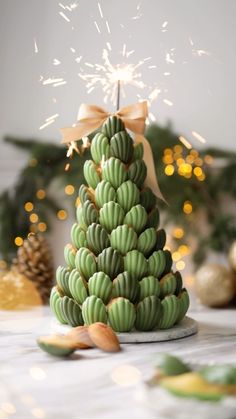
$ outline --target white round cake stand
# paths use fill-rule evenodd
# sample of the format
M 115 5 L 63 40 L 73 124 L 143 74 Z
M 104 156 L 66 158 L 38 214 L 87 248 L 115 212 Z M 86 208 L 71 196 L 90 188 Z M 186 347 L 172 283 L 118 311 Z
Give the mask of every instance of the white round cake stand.
M 155 330 L 147 332 L 141 332 L 134 330 L 130 332 L 126 333 L 117 333 L 120 343 L 146 343 L 168 341 L 186 337 L 196 334 L 198 330 L 197 322 L 193 319 L 189 317 L 185 316 L 185 318 L 177 325 L 169 329 L 163 330 Z M 51 329 L 54 333 L 65 334 L 70 330 L 74 328 L 68 325 L 63 325 L 59 323 L 56 319 L 52 319 L 51 324 Z

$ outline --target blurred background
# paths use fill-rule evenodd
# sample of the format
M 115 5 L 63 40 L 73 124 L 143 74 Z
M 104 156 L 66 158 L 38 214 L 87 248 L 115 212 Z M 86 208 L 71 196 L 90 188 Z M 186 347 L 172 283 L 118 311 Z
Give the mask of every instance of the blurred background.
M 1 201 L 0 218 L 2 267 L 6 259 L 11 260 L 29 232 L 47 232 L 50 223 L 51 229 L 48 239 L 52 247 L 55 266 L 62 263 L 64 245 L 70 241 L 70 230 L 74 217 L 74 203 L 81 180 L 84 157 L 73 156 L 72 174 L 63 172 L 67 164 L 66 148 L 60 145 L 61 136 L 58 129 L 75 123 L 80 103 L 94 103 L 111 111 L 115 109 L 111 90 L 116 88 L 111 84 L 107 92 L 106 78 L 109 71 L 108 59 L 113 66 L 131 65 L 134 73 L 133 83 L 123 83 L 121 106 L 144 99 L 148 99 L 150 112 L 149 125 L 146 135 L 152 146 L 162 191 L 170 205 L 169 209 L 161 204 L 164 224 L 168 226 L 168 245 L 175 254 L 174 259 L 179 270 L 184 270 L 188 259 L 187 275 L 191 275 L 197 260 L 198 266 L 205 258 L 225 261 L 235 236 L 234 199 L 236 193 L 235 130 L 235 41 L 236 35 L 235 20 L 236 4 L 234 0 L 189 0 L 170 1 L 152 0 L 89 1 L 23 0 L 19 2 L 9 0 L 1 3 L 0 28 L 1 43 L 0 48 L 1 67 L 0 180 Z M 199 232 L 199 219 L 204 229 L 197 239 L 193 227 Z M 37 148 L 30 142 L 24 140 L 37 140 Z M 30 192 L 32 178 L 35 183 Z

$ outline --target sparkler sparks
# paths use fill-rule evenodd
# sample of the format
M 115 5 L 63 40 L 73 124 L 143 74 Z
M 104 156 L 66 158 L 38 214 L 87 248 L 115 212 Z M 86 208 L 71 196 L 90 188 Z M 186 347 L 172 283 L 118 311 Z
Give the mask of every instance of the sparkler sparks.
M 55 122 L 55 120 L 59 115 L 58 113 L 53 115 L 49 117 L 48 116 L 45 120 L 45 123 L 39 127 L 39 130 L 43 130 L 44 129 L 48 126 Z
M 198 132 L 194 131 L 192 131 L 192 135 L 199 141 L 202 143 L 206 143 L 206 142 L 205 138 L 201 136 Z
M 70 22 L 70 19 L 66 16 L 64 12 L 60 11 L 59 14 L 62 18 L 63 16 L 63 20 L 64 19 L 68 22 Z
M 54 57 L 53 64 L 53 65 L 57 66 L 58 65 L 61 63 L 60 60 L 59 60 L 55 58 Z
M 185 137 L 181 136 L 179 136 L 180 143 L 181 141 L 183 145 L 188 149 L 192 149 L 192 145 L 191 144 Z
M 34 40 L 34 49 L 35 53 L 38 53 L 38 48 L 37 43 L 35 37 Z
M 100 3 L 98 3 L 98 7 L 101 18 L 103 19 L 103 14 Z
M 111 33 L 108 21 L 106 21 L 106 25 L 108 33 L 109 35 Z
M 124 87 L 127 84 L 143 89 L 145 86 L 144 82 L 141 79 L 141 73 L 137 69 L 142 66 L 145 62 L 150 60 L 152 57 L 147 57 L 140 61 L 135 65 L 130 63 L 126 64 L 121 64 L 113 65 L 110 60 L 109 53 L 108 49 L 103 49 L 102 60 L 103 58 L 103 64 L 93 64 L 86 62 L 85 65 L 93 69 L 93 74 L 88 74 L 81 72 L 78 76 L 86 82 L 87 93 L 91 93 L 96 86 L 100 84 L 105 95 L 104 100 L 105 104 L 109 99 L 114 105 L 116 100 L 117 84 L 119 80 L 121 83 L 121 93 L 123 97 L 125 96 Z M 122 51 L 122 56 L 126 59 L 130 54 L 130 52 L 126 50 L 126 45 L 124 45 Z
M 94 24 L 99 34 L 101 34 L 101 31 L 96 21 L 94 21 Z
M 166 105 L 171 106 L 173 106 L 173 102 L 167 99 L 163 99 L 163 101 Z

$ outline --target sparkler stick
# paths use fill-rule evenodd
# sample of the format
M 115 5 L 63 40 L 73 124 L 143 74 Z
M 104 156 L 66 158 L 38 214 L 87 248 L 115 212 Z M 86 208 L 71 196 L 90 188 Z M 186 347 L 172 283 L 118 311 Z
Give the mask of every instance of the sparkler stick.
M 118 78 L 117 83 L 117 95 L 116 110 L 118 111 L 120 107 L 120 88 L 121 82 Z

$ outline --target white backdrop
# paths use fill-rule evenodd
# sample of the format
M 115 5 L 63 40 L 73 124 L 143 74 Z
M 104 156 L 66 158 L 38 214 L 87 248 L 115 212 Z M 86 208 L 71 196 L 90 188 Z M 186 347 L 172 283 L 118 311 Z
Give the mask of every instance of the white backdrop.
M 122 104 L 134 102 L 138 93 L 144 98 L 157 86 L 161 91 L 157 99 L 152 103 L 151 111 L 162 125 L 168 120 L 172 120 L 174 127 L 194 144 L 198 144 L 191 131 L 196 131 L 206 139 L 209 146 L 214 145 L 235 149 L 235 98 L 236 94 L 235 77 L 236 2 L 232 0 L 180 0 L 176 1 L 164 0 L 119 0 L 100 0 L 103 16 L 103 20 L 99 12 L 98 2 L 94 0 L 85 0 L 75 1 L 71 11 L 60 6 L 57 0 L 1 0 L 0 29 L 0 52 L 1 66 L 0 89 L 0 138 L 7 134 L 60 141 L 59 128 L 74 123 L 79 105 L 82 101 L 104 105 L 102 87 L 98 87 L 88 96 L 85 83 L 77 74 L 82 71 L 93 72 L 85 63 L 102 63 L 102 51 L 108 41 L 112 45 L 111 59 L 113 63 L 123 62 L 121 54 L 124 43 L 128 51 L 135 50 L 127 60 L 133 64 L 147 57 L 152 57 L 140 68 L 143 82 L 148 86 L 141 90 L 131 87 L 126 90 L 127 96 L 122 100 Z M 0 165 L 0 188 L 13 184 L 16 174 L 25 161 L 24 155 L 1 142 Z M 66 240 L 65 225 L 58 234 L 59 226 L 53 230 L 53 243 L 60 241 L 60 248 L 56 256 L 56 262 L 61 261 L 63 244 Z M 41 84 L 50 77 L 63 78 L 67 83 L 57 87 Z M 38 130 L 46 118 L 59 113 L 55 122 L 43 130 Z M 62 5 L 71 7 L 72 1 L 62 0 Z M 100 35 L 93 21 L 96 21 L 101 31 Z M 111 33 L 108 33 L 106 21 L 108 21 Z M 54 59 L 60 61 L 60 65 L 55 65 Z M 171 102 L 172 107 L 165 103 L 166 99 Z M 168 63 L 168 53 L 172 62 Z M 112 110 L 112 104 L 106 105 Z M 60 13 L 64 13 L 66 20 Z

